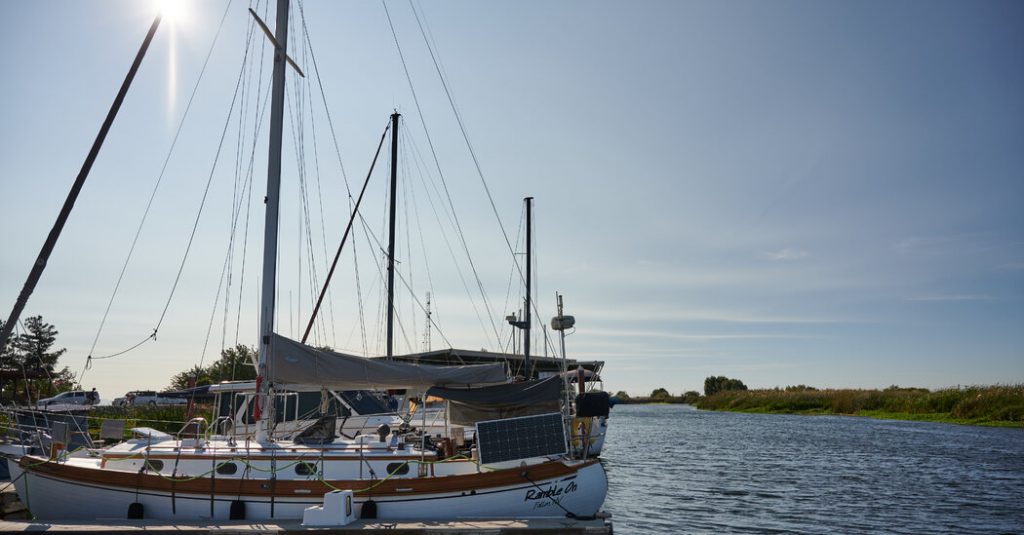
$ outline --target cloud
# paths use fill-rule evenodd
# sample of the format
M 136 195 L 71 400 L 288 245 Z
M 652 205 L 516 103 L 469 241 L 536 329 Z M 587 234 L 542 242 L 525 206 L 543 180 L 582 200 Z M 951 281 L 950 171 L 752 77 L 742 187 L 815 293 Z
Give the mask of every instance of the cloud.
M 974 301 L 991 300 L 995 298 L 987 295 L 975 294 L 938 294 L 934 295 L 929 295 L 904 298 L 906 301 L 919 302 L 942 302 L 965 301 Z
M 774 333 L 686 333 L 657 331 L 625 330 L 602 330 L 590 336 L 619 337 L 662 338 L 667 339 L 701 341 L 759 339 L 791 339 L 812 338 L 811 336 Z
M 703 322 L 750 324 L 812 324 L 862 323 L 864 321 L 851 318 L 820 317 L 810 317 L 794 315 L 783 315 L 763 314 L 741 310 L 712 309 L 704 308 L 691 308 L 679 306 L 669 307 L 657 304 L 644 303 L 639 305 L 620 305 L 613 309 L 608 308 L 586 307 L 582 314 L 596 320 L 612 320 L 619 322 L 642 318 L 642 321 Z
M 767 252 L 763 253 L 764 257 L 774 261 L 786 261 L 795 260 L 809 256 L 807 251 L 796 249 L 785 248 L 778 251 L 772 252 Z

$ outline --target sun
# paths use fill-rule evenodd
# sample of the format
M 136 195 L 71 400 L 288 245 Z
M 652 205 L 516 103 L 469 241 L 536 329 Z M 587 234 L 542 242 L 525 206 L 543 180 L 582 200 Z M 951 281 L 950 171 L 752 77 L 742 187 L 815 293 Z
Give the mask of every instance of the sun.
M 184 0 L 159 0 L 158 4 L 162 18 L 169 22 L 182 22 L 187 16 L 187 8 Z

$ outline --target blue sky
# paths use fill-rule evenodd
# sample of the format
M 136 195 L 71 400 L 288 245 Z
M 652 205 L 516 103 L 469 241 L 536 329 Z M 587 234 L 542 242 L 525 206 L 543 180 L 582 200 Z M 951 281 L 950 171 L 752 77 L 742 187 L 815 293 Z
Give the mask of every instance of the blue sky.
M 543 317 L 554 314 L 553 292 L 562 291 L 579 328 L 566 342 L 571 356 L 606 360 L 606 388 L 640 394 L 662 386 L 673 392 L 700 388 L 705 376 L 726 374 L 759 388 L 801 383 L 824 387 L 942 386 L 1024 381 L 1024 98 L 1024 6 L 1014 2 L 563 2 L 418 3 L 510 242 L 519 234 L 523 196 L 536 196 L 539 308 Z M 228 15 L 94 355 L 114 354 L 149 334 L 161 315 L 206 183 L 240 72 L 250 22 L 245 2 L 184 2 L 187 18 L 161 27 L 28 310 L 57 325 L 66 365 L 80 371 L 225 7 Z M 400 259 L 419 301 L 432 286 L 439 328 L 456 347 L 499 347 L 491 322 L 515 310 L 516 289 L 509 293 L 511 257 L 407 1 L 387 4 L 446 181 L 491 310 L 489 317 L 453 230 L 442 207 L 426 137 L 381 3 L 309 2 L 303 8 L 350 188 L 358 187 L 392 108 L 403 112 L 411 139 L 405 154 Z M 0 89 L 0 210 L 6 230 L 0 264 L 0 303 L 6 316 L 156 9 L 154 2 L 64 2 L 6 3 L 11 30 L 2 34 L 4 83 Z M 227 252 L 240 129 L 250 149 L 256 97 L 249 92 L 245 126 L 234 111 L 190 257 L 156 342 L 93 367 L 84 380 L 110 398 L 132 388 L 162 387 L 175 372 L 214 358 L 223 344 L 252 343 L 266 138 L 258 138 L 244 286 L 238 248 L 226 321 L 218 283 Z M 301 125 L 316 271 L 322 278 L 325 249 L 334 252 L 347 213 L 345 190 L 317 86 L 312 85 Z M 296 121 L 286 136 L 278 330 L 293 335 L 310 308 L 308 250 L 300 247 Z M 361 353 L 354 261 L 347 255 L 332 295 L 333 327 L 318 332 L 320 342 Z M 380 251 L 357 239 L 368 353 L 378 352 L 380 283 L 371 259 Z M 408 294 L 398 299 L 404 331 L 398 350 L 419 349 L 424 321 Z M 363 210 L 369 225 L 382 237 L 384 174 L 377 173 Z M 315 83 L 311 57 L 293 46 L 293 55 Z

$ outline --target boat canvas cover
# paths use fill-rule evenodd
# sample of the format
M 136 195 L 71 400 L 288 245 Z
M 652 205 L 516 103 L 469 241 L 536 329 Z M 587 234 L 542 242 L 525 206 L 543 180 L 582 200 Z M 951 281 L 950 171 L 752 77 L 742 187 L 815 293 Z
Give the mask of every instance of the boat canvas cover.
M 268 359 L 268 375 L 271 381 L 278 384 L 306 385 L 337 390 L 352 390 L 393 388 L 424 389 L 437 385 L 486 385 L 506 382 L 505 366 L 501 363 L 458 366 L 436 366 L 412 364 L 404 362 L 365 358 L 311 347 L 274 333 L 272 340 L 273 346 Z
M 560 410 L 559 404 L 563 390 L 562 377 L 554 376 L 545 379 L 473 388 L 432 387 L 426 393 L 449 401 L 449 418 L 452 423 L 460 425 L 473 425 L 481 421 L 494 420 L 556 412 Z

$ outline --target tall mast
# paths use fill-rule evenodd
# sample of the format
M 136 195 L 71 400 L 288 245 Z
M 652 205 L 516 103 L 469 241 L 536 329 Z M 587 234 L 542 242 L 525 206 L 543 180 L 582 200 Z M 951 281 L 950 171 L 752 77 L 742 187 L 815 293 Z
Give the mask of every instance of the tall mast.
M 396 112 L 391 115 L 392 125 L 391 177 L 390 190 L 390 217 L 388 251 L 388 308 L 386 337 L 387 351 L 386 356 L 390 359 L 393 355 L 393 328 L 394 306 L 394 256 L 396 213 L 397 183 L 398 128 L 400 114 Z
M 4 347 L 10 335 L 18 322 L 19 317 L 41 276 L 84 184 L 123 102 L 161 21 L 162 15 L 158 14 L 154 20 L 112 104 L 88 154 L 57 218 L 33 265 L 6 323 L 0 329 L 0 348 Z
M 532 376 L 532 370 L 530 356 L 531 307 L 532 269 L 532 209 L 533 197 L 528 197 L 524 199 L 526 206 L 526 292 L 524 312 L 524 357 L 525 379 L 530 380 Z
M 261 304 L 260 311 L 260 346 L 258 354 L 258 401 L 263 410 L 259 416 L 256 439 L 260 443 L 265 443 L 268 438 L 269 425 L 273 420 L 273 404 L 270 400 L 270 385 L 267 379 L 274 319 L 276 280 L 276 265 L 278 245 L 278 225 L 280 194 L 282 139 L 287 50 L 289 0 L 278 0 L 272 89 L 271 120 L 269 135 L 268 169 L 267 184 Z

